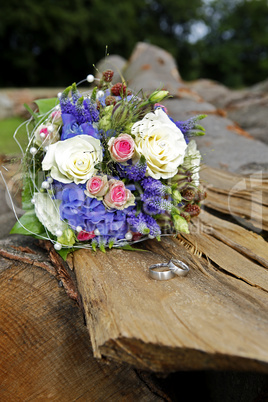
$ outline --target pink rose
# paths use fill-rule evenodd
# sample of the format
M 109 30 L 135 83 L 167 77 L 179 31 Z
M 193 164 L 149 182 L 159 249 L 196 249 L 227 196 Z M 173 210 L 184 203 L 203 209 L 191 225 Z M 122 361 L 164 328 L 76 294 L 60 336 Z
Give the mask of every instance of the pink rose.
M 94 231 L 88 232 L 84 230 L 83 230 L 78 233 L 77 238 L 80 241 L 85 241 L 93 239 L 96 235 L 95 236 Z
M 61 111 L 60 110 L 56 110 L 51 113 L 51 118 L 54 124 L 59 123 L 63 122 L 62 121 L 61 115 Z
M 126 208 L 131 205 L 135 205 L 135 197 L 131 192 L 130 190 L 126 189 L 126 188 L 123 182 L 118 180 L 112 179 L 110 179 L 108 183 L 109 185 L 109 190 L 108 192 L 104 197 L 103 203 L 109 208 L 114 208 L 122 210 L 122 209 Z
M 41 123 L 39 126 L 35 131 L 34 136 L 35 136 L 34 141 L 37 145 L 43 148 L 51 144 L 53 144 L 59 141 L 60 139 L 59 129 L 60 128 L 53 124 L 48 123 L 46 124 Z
M 155 103 L 154 105 L 154 109 L 159 108 L 161 108 L 167 115 L 168 113 L 168 112 L 167 108 L 163 105 L 159 103 Z
M 85 194 L 92 198 L 94 198 L 103 197 L 106 193 L 108 190 L 109 186 L 107 180 L 107 176 L 94 176 L 88 180 L 86 184 L 86 189 Z
M 121 134 L 117 137 L 113 137 L 109 140 L 108 145 L 108 146 L 112 159 L 117 162 L 124 162 L 130 159 L 131 159 L 134 154 L 135 150 L 135 143 L 132 137 L 128 134 Z

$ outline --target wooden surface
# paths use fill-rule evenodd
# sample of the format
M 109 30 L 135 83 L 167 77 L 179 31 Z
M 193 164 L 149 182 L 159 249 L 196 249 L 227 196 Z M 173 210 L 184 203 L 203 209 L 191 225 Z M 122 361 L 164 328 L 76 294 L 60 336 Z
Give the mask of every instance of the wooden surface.
M 151 371 L 167 373 L 180 370 L 240 370 L 268 373 L 268 294 L 268 254 L 267 243 L 261 235 L 241 226 L 239 220 L 228 221 L 212 214 L 214 204 L 208 198 L 209 212 L 205 211 L 193 223 L 190 235 L 162 238 L 161 243 L 154 240 L 147 240 L 140 247 L 148 251 L 126 251 L 113 249 L 105 253 L 80 250 L 74 253 L 71 264 L 74 268 L 92 344 L 94 356 L 98 358 L 109 357 L 117 361 L 130 363 L 135 367 Z M 186 278 L 177 277 L 168 281 L 158 281 L 148 278 L 148 268 L 151 264 L 168 261 L 170 257 L 175 257 L 187 263 L 190 267 L 190 272 Z M 218 200 L 214 212 L 222 211 L 221 198 L 224 205 L 230 189 L 243 179 L 221 172 L 218 180 L 212 175 L 213 171 L 208 169 L 206 174 L 214 177 L 214 186 L 210 185 L 208 192 L 214 192 Z M 248 191 L 239 194 L 240 204 L 253 195 Z M 256 231 L 259 231 L 262 223 L 258 215 Z M 262 182 L 258 181 L 258 192 L 262 189 Z M 228 207 L 223 211 L 228 214 Z
M 237 222 L 242 224 L 249 229 L 255 228 L 259 233 L 268 230 L 268 173 L 263 173 L 261 170 L 253 174 L 243 176 L 207 166 L 201 170 L 201 178 L 207 190 L 207 199 L 204 201 L 206 206 L 215 210 L 229 215 L 235 218 Z
M 164 397 L 160 388 L 148 377 L 144 377 L 130 367 L 123 364 L 100 362 L 93 357 L 90 341 L 84 322 L 83 315 L 76 302 L 68 297 L 64 289 L 56 279 L 56 273 L 48 262 L 41 267 L 36 261 L 37 253 L 29 248 L 20 252 L 20 258 L 24 252 L 24 258 L 28 263 L 11 259 L 11 255 L 3 245 L 0 250 L 5 250 L 10 259 L 0 257 L 0 400 L 4 402 L 49 401 L 69 402 L 74 401 L 100 402 L 105 401 L 169 401 L 169 397 Z

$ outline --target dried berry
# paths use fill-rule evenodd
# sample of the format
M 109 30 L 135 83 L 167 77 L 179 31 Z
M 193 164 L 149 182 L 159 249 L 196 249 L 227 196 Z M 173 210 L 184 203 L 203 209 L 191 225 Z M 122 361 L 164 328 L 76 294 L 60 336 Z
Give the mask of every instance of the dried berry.
M 195 191 L 192 189 L 188 189 L 190 188 L 186 189 L 185 189 L 182 194 L 182 196 L 185 200 L 190 201 L 192 201 L 195 197 Z
M 119 96 L 123 94 L 124 96 L 126 93 L 126 85 L 125 85 L 121 83 L 118 83 L 114 85 L 111 88 L 111 93 L 116 96 Z
M 105 100 L 105 102 L 106 106 L 113 105 L 117 104 L 116 103 L 116 100 L 114 96 L 107 96 Z
M 191 218 L 190 214 L 186 212 L 181 212 L 180 216 L 184 218 L 187 222 L 189 222 Z
M 108 69 L 109 70 L 104 71 L 103 74 L 103 80 L 106 82 L 111 82 L 113 77 L 114 73 L 113 71 Z
M 196 216 L 198 216 L 200 214 L 201 210 L 200 206 L 199 206 L 195 204 L 189 204 L 185 207 L 184 211 L 190 214 L 191 217 Z

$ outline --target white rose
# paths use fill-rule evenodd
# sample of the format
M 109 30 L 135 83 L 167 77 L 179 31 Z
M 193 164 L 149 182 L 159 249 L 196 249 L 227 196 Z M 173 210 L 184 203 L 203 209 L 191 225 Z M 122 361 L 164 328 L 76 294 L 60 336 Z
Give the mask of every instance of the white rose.
M 51 123 L 49 124 L 42 124 L 35 130 L 34 137 L 34 142 L 39 146 L 43 148 L 44 148 L 49 145 L 55 143 L 60 140 L 59 128 L 58 126 Z
M 186 169 L 192 172 L 192 177 L 193 181 L 192 182 L 195 186 L 199 186 L 199 175 L 200 167 L 201 155 L 198 149 L 197 150 L 197 145 L 195 141 L 191 140 L 188 145 L 185 156 L 184 160 L 183 165 Z
M 84 183 L 97 172 L 95 165 L 102 161 L 102 148 L 99 140 L 87 135 L 79 135 L 56 143 L 49 146 L 45 157 L 42 163 L 42 169 L 46 171 L 51 170 L 51 177 L 63 183 L 68 183 L 75 182 L 76 184 L 80 183 Z
M 35 207 L 35 211 L 36 215 L 39 220 L 48 231 L 54 235 L 56 235 L 58 230 L 65 231 L 68 227 L 67 223 L 61 220 L 60 215 L 59 208 L 61 201 L 56 199 L 53 201 L 47 193 L 34 193 Z
M 134 124 L 131 131 L 135 136 L 136 149 L 139 154 L 145 157 L 147 164 L 147 171 L 148 175 L 156 179 L 164 178 L 165 179 L 173 177 L 177 172 L 178 168 L 183 162 L 187 145 L 183 135 L 179 128 L 171 121 L 166 113 L 160 108 L 153 112 L 146 114 L 142 120 Z

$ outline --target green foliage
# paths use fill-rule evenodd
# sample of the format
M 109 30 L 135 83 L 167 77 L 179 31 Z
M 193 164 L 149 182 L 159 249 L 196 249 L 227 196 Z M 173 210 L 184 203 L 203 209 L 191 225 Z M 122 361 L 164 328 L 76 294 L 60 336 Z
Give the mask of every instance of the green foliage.
M 227 85 L 236 87 L 250 84 L 267 78 L 268 56 L 268 13 L 267 0 L 216 0 L 208 2 L 203 0 L 158 0 L 134 0 L 130 1 L 112 0 L 26 0 L 22 2 L 14 0 L 0 2 L 0 50 L 1 66 L 8 66 L 0 79 L 0 86 L 65 86 L 74 80 L 78 81 L 94 71 L 93 65 L 105 56 L 107 45 L 109 54 L 119 54 L 125 58 L 129 57 L 137 42 L 143 41 L 162 47 L 173 55 L 177 62 L 182 78 L 188 81 L 199 77 L 215 79 Z M 196 43 L 189 43 L 189 37 L 196 22 L 202 21 L 207 25 L 209 32 L 204 38 Z
M 224 1 L 218 0 L 214 0 L 209 6 L 209 12 L 204 16 L 205 22 L 210 26 L 210 31 L 204 39 L 196 44 L 197 57 L 200 62 L 198 75 L 217 80 L 231 87 L 241 87 L 245 85 L 249 85 L 267 78 L 268 52 L 268 9 L 267 0 L 252 0 L 238 1 L 228 0 Z
M 47 99 L 43 99 L 35 100 L 35 102 L 37 105 L 39 110 L 39 114 L 42 115 L 47 113 L 51 111 L 51 109 L 55 107 L 59 102 L 58 98 L 51 98 Z
M 32 210 L 27 211 L 15 224 L 12 229 L 11 228 L 10 234 L 20 234 L 27 235 L 38 238 L 42 237 L 47 237 L 45 230 L 43 226 L 35 214 L 35 213 L 34 209 L 30 209 Z
M 134 47 L 138 41 L 146 41 L 164 48 L 176 57 L 190 28 L 191 20 L 195 18 L 196 10 L 201 4 L 201 0 L 192 0 L 190 8 L 187 0 L 182 0 L 178 2 L 174 0 L 133 0 L 129 2 L 118 0 L 38 0 L 26 0 L 22 2 L 15 0 L 1 2 L 0 7 L 1 20 L 0 29 L 0 50 L 1 64 L 9 67 L 0 79 L 0 84 L 4 86 L 66 86 L 74 79 L 78 81 L 94 70 L 93 65 L 105 56 L 106 46 L 110 54 L 119 54 L 125 58 L 129 57 Z
M 78 250 L 78 248 L 74 249 L 75 248 L 63 248 L 59 250 L 56 250 L 57 252 L 63 259 L 64 260 L 66 261 L 68 255 L 76 250 Z
M 20 150 L 17 144 L 14 140 L 13 136 L 15 131 L 24 121 L 22 118 L 18 117 L 11 117 L 13 118 L 9 118 L 1 120 L 0 121 L 0 152 L 6 154 L 15 154 L 20 153 Z M 21 143 L 25 143 L 27 138 L 26 131 L 23 127 L 20 131 L 20 141 Z

